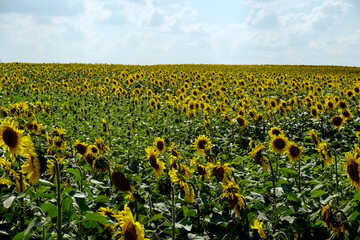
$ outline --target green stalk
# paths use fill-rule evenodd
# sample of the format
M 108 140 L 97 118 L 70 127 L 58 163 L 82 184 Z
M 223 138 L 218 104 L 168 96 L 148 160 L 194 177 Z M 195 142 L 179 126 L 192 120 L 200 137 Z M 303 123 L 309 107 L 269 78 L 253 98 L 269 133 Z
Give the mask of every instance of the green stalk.
M 25 229 L 25 214 L 24 209 L 23 198 L 24 197 L 20 198 L 21 207 L 20 226 L 20 231 L 24 231 Z M 19 171 L 20 175 L 20 193 L 22 193 L 24 191 L 23 186 L 23 176 L 21 171 Z
M 301 162 L 300 164 L 301 160 L 301 157 L 298 161 L 298 185 L 299 193 L 301 193 L 301 177 L 300 172 Z
M 175 218 L 176 218 L 175 200 L 175 193 L 174 186 L 172 186 L 172 240 L 175 240 L 176 234 L 175 224 L 176 220 Z
M 80 167 L 76 167 L 79 169 L 80 177 L 80 190 L 82 193 L 83 189 L 83 176 L 82 171 Z M 80 221 L 79 226 L 79 239 L 83 239 L 83 221 Z M 82 210 L 80 210 L 80 214 L 82 217 Z
M 270 157 L 269 159 L 270 167 L 272 175 L 273 189 L 273 198 L 274 200 L 273 207 L 275 219 L 275 224 L 273 226 L 273 230 L 275 231 L 278 220 L 276 204 L 277 203 L 276 198 L 276 192 L 275 194 L 276 186 L 276 180 L 273 167 L 271 161 Z
M 55 172 L 57 180 L 56 183 L 57 204 L 58 215 L 57 216 L 57 232 L 58 236 L 57 238 L 58 240 L 62 240 L 62 211 L 61 207 L 62 203 L 61 198 L 61 186 L 60 171 L 58 162 L 54 157 L 53 160 L 55 164 Z

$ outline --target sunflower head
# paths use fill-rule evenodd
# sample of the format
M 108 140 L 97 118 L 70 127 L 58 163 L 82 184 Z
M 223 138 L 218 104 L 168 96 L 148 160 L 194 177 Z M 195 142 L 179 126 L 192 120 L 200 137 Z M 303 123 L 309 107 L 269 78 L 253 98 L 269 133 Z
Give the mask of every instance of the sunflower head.
M 117 171 L 113 171 L 110 176 L 112 182 L 115 187 L 122 191 L 129 191 L 133 188 L 132 187 L 129 181 L 125 175 L 124 173 Z
M 206 155 L 206 151 L 210 150 L 212 148 L 210 139 L 204 135 L 198 136 L 194 143 L 194 148 L 199 154 Z
M 17 155 L 21 153 L 25 148 L 26 147 L 24 142 L 23 131 L 18 129 L 18 124 L 14 121 L 9 118 L 6 118 L 5 120 L 1 122 L 0 133 L 0 146 L 2 146 L 5 151 L 8 150 L 11 155 Z
M 87 151 L 87 149 L 88 145 L 84 143 L 82 143 L 77 139 L 73 146 L 74 146 L 76 151 L 79 155 L 84 156 Z
M 290 142 L 287 148 L 286 153 L 286 154 L 292 163 L 295 164 L 300 157 L 302 153 L 303 150 L 302 147 L 298 146 L 293 142 Z
M 285 152 L 288 146 L 288 139 L 281 134 L 277 136 L 273 136 L 270 141 L 270 149 L 276 153 L 280 154 Z
M 349 180 L 350 179 L 352 186 L 356 188 L 359 192 L 360 190 L 360 156 L 354 150 L 345 154 L 345 158 L 347 161 L 343 163 L 344 167 L 344 169 L 348 175 Z
M 343 125 L 345 123 L 345 119 L 341 118 L 341 117 L 337 115 L 333 117 L 330 120 L 330 121 L 334 126 L 336 129 L 340 129 Z
M 268 133 L 269 133 L 270 137 L 282 135 L 280 134 L 283 134 L 282 130 L 280 128 L 274 127 L 270 129 Z
M 312 130 L 310 130 L 309 133 L 310 136 L 312 141 L 315 146 L 315 147 L 319 147 L 318 146 L 320 142 L 316 133 Z
M 165 144 L 164 139 L 163 139 L 159 137 L 158 137 L 156 138 L 155 138 L 154 142 L 154 146 L 159 153 L 162 153 L 165 149 Z
M 248 125 L 248 121 L 241 115 L 238 115 L 235 120 L 236 120 L 236 121 L 240 127 L 246 127 Z

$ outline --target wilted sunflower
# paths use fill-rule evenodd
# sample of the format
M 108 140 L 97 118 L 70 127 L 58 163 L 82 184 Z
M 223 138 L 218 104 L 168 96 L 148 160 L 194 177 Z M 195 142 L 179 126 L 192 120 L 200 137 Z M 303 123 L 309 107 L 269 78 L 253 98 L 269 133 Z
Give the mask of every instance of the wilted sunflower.
M 159 137 L 158 137 L 156 138 L 155 138 L 154 142 L 154 146 L 159 154 L 161 154 L 165 149 L 165 144 L 164 139 L 163 139 Z
M 1 122 L 0 133 L 0 145 L 4 150 L 4 151 L 8 150 L 11 155 L 15 155 L 15 156 L 21 153 L 22 151 L 26 146 L 26 141 L 24 141 L 23 132 L 23 131 L 18 129 L 18 126 L 16 122 L 9 118 L 7 118 Z
M 332 122 L 332 123 L 336 129 L 340 129 L 345 122 L 345 119 L 341 118 L 341 117 L 337 115 L 333 117 L 328 121 Z
M 325 163 L 326 166 L 332 165 L 334 161 L 334 160 L 331 154 L 329 148 L 328 150 L 327 143 L 325 142 L 321 142 L 323 143 L 319 143 L 318 147 L 316 148 L 318 151 L 320 155 L 323 159 Z
M 109 170 L 109 162 L 107 158 L 102 156 L 101 157 L 97 157 L 93 162 L 92 166 L 92 170 L 95 172 L 101 172 Z
M 256 218 L 251 226 L 250 224 L 251 229 L 255 229 L 259 232 L 258 233 L 262 239 L 267 239 L 267 237 L 264 231 L 262 226 L 263 224 L 263 222 L 259 222 L 258 218 L 257 220 Z
M 360 190 L 360 157 L 358 153 L 355 153 L 354 149 L 353 151 L 349 152 L 345 154 L 345 158 L 347 161 L 343 163 L 344 169 L 348 175 L 349 180 L 350 179 L 352 186 L 356 188 L 359 192 Z
M 133 187 L 131 185 L 129 181 L 125 175 L 125 174 L 119 171 L 113 171 L 110 176 L 111 181 L 116 187 L 117 188 L 122 191 L 133 191 Z
M 283 133 L 283 132 L 280 128 L 274 127 L 273 127 L 269 130 L 268 134 L 269 132 L 270 137 L 282 135 Z
M 301 146 L 297 146 L 294 142 L 289 142 L 288 146 L 286 150 L 286 154 L 291 162 L 294 164 L 295 164 L 300 157 L 302 153 L 303 150 Z
M 229 181 L 227 182 L 222 184 L 222 192 L 223 190 L 222 198 L 226 198 L 227 199 L 229 203 L 231 208 L 233 209 L 236 214 L 238 218 L 240 218 L 240 214 L 239 210 L 244 209 L 245 209 L 245 197 L 240 194 L 239 192 L 240 190 L 238 185 L 233 181 Z
M 78 154 L 81 156 L 84 156 L 87 150 L 88 144 L 82 143 L 78 140 L 80 139 L 77 139 L 73 146 L 74 146 L 77 153 Z
M 217 164 L 211 164 L 210 167 L 211 165 L 213 175 L 215 176 L 218 181 L 222 182 L 226 182 L 229 180 L 228 176 L 231 175 L 232 171 L 229 166 L 230 164 L 231 163 L 222 164 L 218 162 Z
M 194 143 L 194 148 L 199 154 L 206 155 L 206 151 L 211 149 L 212 148 L 210 139 L 204 135 L 198 136 Z
M 325 206 L 324 206 L 321 212 L 321 217 L 324 222 L 324 225 L 328 227 L 333 233 L 335 236 L 339 237 L 344 234 L 344 233 L 346 230 L 344 224 L 344 222 L 342 221 L 337 220 L 335 215 L 332 210 L 332 207 L 328 205 L 327 205 Z
M 154 147 L 147 147 L 145 150 L 147 154 L 147 156 L 146 156 L 149 161 L 150 164 L 154 171 L 156 179 L 157 178 L 159 178 L 163 172 L 163 171 L 165 168 L 165 163 L 159 160 L 158 159 L 158 153 Z
M 252 149 L 250 153 L 249 154 L 251 158 L 250 159 L 251 162 L 255 161 L 258 165 L 262 166 L 264 170 L 264 172 L 267 172 L 268 168 L 268 166 L 266 163 L 267 158 L 261 154 L 261 151 L 266 148 L 263 144 L 260 143 L 260 142 L 256 144 L 252 147 L 252 142 L 249 143 L 251 144 L 249 144 Z
M 279 154 L 284 153 L 288 146 L 288 139 L 281 134 L 277 136 L 273 136 L 270 141 L 269 146 L 272 151 Z
M 147 240 L 147 238 L 145 238 L 145 233 L 141 226 L 140 222 L 135 222 L 131 211 L 127 206 L 125 203 L 124 210 L 120 212 L 118 212 L 118 214 L 113 215 L 117 222 L 118 222 L 115 226 L 115 227 L 120 226 L 121 230 L 113 235 L 113 239 L 119 235 L 121 235 L 121 236 L 120 240 L 129 240 L 127 239 L 136 240 Z

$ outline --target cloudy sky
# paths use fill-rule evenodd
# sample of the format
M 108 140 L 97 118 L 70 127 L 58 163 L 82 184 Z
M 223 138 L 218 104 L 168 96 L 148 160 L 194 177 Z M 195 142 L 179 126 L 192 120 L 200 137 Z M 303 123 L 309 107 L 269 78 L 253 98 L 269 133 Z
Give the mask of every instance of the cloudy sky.
M 216 64 L 299 64 L 360 66 L 360 0 L 354 0 L 190 0 L 65 0 L 61 1 L 49 0 L 0 0 L 0 62 L 7 62 L 103 63 L 126 64 L 170 64 L 193 63 Z

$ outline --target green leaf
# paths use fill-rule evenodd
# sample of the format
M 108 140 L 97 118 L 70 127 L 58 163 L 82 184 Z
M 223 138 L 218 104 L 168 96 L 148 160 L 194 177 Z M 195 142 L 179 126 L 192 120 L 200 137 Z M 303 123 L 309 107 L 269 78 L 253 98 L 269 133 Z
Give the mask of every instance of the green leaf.
M 34 218 L 29 224 L 27 228 L 24 233 L 24 238 L 29 234 L 31 230 L 34 226 L 36 221 L 37 221 L 37 218 Z
M 74 176 L 76 180 L 80 182 L 81 180 L 81 176 L 80 171 L 76 168 L 67 168 L 66 172 L 67 171 L 69 173 L 73 174 L 73 176 Z
M 316 198 L 321 196 L 327 193 L 323 190 L 317 190 L 315 191 L 311 191 L 311 196 L 312 198 Z
M 96 197 L 94 201 L 97 202 L 104 202 L 106 203 L 110 202 L 110 199 L 107 197 L 103 195 L 100 195 Z
M 354 199 L 358 201 L 360 201 L 360 192 L 356 192 L 354 195 Z
M 280 168 L 280 172 L 287 174 L 297 175 L 299 173 L 297 171 L 287 168 Z
M 152 221 L 156 221 L 156 220 L 164 218 L 162 214 L 160 213 L 155 215 L 150 219 L 150 223 Z
M 43 203 L 40 207 L 43 211 L 44 213 L 48 213 L 48 215 L 51 219 L 52 218 L 56 217 L 58 213 L 57 208 L 54 204 L 50 203 Z
M 96 213 L 86 213 L 85 215 L 85 219 L 83 220 L 90 221 L 94 221 L 99 222 L 104 224 L 108 224 L 109 223 L 107 218 L 106 217 Z
M 287 196 L 288 201 L 294 202 L 300 204 L 301 204 L 301 199 L 297 198 L 296 194 L 292 192 L 289 192 Z
M 13 240 L 23 240 L 24 238 L 24 231 L 18 233 L 14 236 L 15 237 L 11 239 Z
M 10 197 L 6 199 L 3 203 L 3 204 L 6 209 L 10 208 L 16 198 L 15 196 L 10 196 Z
M 46 186 L 55 187 L 55 184 L 46 180 L 42 179 L 39 179 L 39 184 L 46 185 Z
M 355 211 L 355 212 L 352 213 L 349 218 L 350 221 L 354 221 L 360 214 L 360 213 Z
M 111 187 L 103 182 L 98 181 L 94 179 L 91 179 L 90 182 L 95 184 L 102 188 L 106 188 L 104 189 L 109 188 Z

